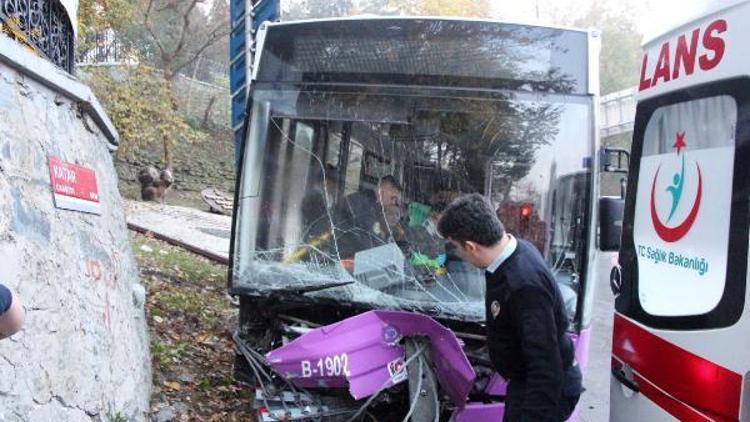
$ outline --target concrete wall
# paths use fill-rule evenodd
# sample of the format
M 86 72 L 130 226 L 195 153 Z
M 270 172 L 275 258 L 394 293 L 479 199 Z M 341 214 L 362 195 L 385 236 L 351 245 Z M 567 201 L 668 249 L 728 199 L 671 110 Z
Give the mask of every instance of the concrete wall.
M 131 253 L 121 199 L 110 152 L 115 147 L 117 136 L 96 100 L 84 85 L 0 35 L 0 281 L 15 290 L 25 305 L 27 316 L 24 329 L 9 339 L 0 341 L 0 421 L 70 421 L 145 420 L 151 386 L 149 352 L 143 305 L 145 293 L 138 280 L 138 271 Z M 47 162 L 49 156 L 95 169 L 103 215 L 94 215 L 54 208 Z

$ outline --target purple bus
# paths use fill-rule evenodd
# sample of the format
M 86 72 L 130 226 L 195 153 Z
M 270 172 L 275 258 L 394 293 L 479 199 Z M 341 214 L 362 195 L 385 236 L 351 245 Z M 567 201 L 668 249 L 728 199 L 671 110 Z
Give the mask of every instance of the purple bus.
M 619 245 L 616 216 L 598 228 L 597 218 L 620 208 L 621 198 L 600 198 L 599 175 L 607 156 L 599 154 L 595 114 L 598 91 L 598 35 L 594 32 L 477 20 L 365 17 L 265 24 L 259 31 L 235 201 L 229 285 L 230 293 L 241 297 L 235 375 L 253 386 L 259 420 L 501 420 L 506 382 L 493 371 L 485 346 L 484 273 L 461 260 L 434 229 L 443 207 L 459 194 L 480 192 L 494 204 L 508 231 L 533 243 L 545 257 L 563 292 L 579 363 L 586 367 L 594 282 L 609 275 L 600 273 L 597 261 Z

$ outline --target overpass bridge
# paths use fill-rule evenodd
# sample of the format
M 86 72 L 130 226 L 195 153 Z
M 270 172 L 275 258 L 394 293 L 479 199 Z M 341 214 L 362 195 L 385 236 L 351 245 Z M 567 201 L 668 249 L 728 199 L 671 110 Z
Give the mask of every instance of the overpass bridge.
M 604 95 L 600 97 L 600 123 L 599 127 L 600 133 L 600 137 L 604 144 L 607 139 L 620 135 L 632 134 L 635 116 L 635 95 L 637 88 L 633 87 L 628 89 Z

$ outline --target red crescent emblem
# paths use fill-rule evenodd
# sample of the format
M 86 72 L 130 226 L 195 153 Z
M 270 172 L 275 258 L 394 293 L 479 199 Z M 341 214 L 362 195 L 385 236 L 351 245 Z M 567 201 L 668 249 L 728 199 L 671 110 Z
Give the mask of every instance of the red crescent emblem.
M 689 214 L 685 220 L 677 226 L 672 228 L 665 226 L 658 217 L 655 202 L 655 189 L 660 167 L 657 170 L 652 184 L 651 199 L 651 217 L 653 225 L 658 236 L 663 240 L 670 243 L 678 241 L 688 233 L 694 223 L 698 213 L 702 196 L 702 176 L 700 166 L 696 163 L 698 174 L 698 187 L 695 201 Z

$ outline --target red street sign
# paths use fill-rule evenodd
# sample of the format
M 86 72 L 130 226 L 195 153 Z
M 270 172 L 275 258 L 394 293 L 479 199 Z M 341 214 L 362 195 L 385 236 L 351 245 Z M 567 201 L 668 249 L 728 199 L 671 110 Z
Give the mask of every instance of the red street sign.
M 101 209 L 95 171 L 91 169 L 62 161 L 58 158 L 49 156 L 48 159 L 51 182 L 55 204 L 57 208 L 79 211 L 100 215 Z

